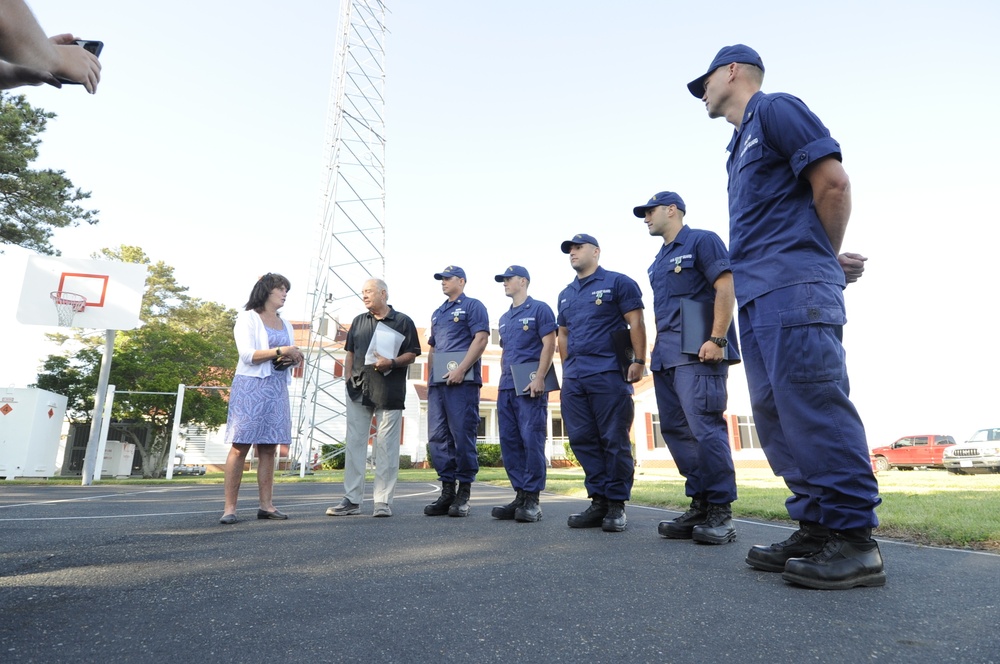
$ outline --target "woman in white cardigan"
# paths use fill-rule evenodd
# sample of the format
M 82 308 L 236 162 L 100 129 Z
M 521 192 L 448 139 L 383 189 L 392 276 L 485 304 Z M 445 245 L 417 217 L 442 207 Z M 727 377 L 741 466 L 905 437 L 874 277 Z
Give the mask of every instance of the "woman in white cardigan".
M 257 447 L 259 507 L 257 513 L 257 519 L 288 519 L 287 515 L 277 510 L 272 501 L 274 463 L 278 444 L 291 444 L 291 420 L 288 387 L 291 381 L 290 368 L 302 362 L 304 354 L 295 346 L 292 326 L 277 315 L 290 289 L 290 283 L 283 275 L 268 273 L 260 278 L 254 286 L 244 310 L 237 315 L 234 332 L 239 358 L 230 394 L 226 441 L 232 444 L 226 463 L 225 480 L 225 508 L 220 523 L 232 524 L 237 522 L 236 507 L 246 457 L 252 445 Z

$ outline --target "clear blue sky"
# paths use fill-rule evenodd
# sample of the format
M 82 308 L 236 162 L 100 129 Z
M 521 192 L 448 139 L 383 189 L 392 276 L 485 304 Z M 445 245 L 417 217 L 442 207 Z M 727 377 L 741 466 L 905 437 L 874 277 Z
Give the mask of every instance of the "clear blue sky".
M 714 230 L 727 240 L 725 150 L 733 127 L 711 119 L 683 86 L 703 72 L 720 46 L 743 41 L 760 51 L 766 66 L 765 91 L 791 92 L 806 101 L 841 142 L 854 193 L 854 211 L 844 247 L 870 256 L 864 280 L 849 287 L 846 341 L 853 392 L 874 446 L 911 433 L 944 433 L 963 438 L 977 428 L 1000 424 L 1000 361 L 991 348 L 998 316 L 994 258 L 1000 238 L 993 202 L 996 142 L 980 117 L 997 109 L 1000 95 L 988 74 L 1000 25 L 1000 5 L 990 2 L 709 3 L 487 0 L 390 3 L 387 67 L 387 276 L 391 302 L 423 326 L 442 297 L 432 274 L 452 262 L 469 271 L 468 295 L 484 300 L 495 322 L 508 303 L 492 276 L 513 262 L 530 268 L 533 295 L 551 303 L 573 274 L 557 245 L 578 231 L 594 234 L 602 244 L 602 265 L 632 275 L 649 294 L 645 271 L 658 247 L 630 209 L 663 188 L 680 192 L 688 205 L 687 223 Z M 240 307 L 258 274 L 278 270 L 294 283 L 286 316 L 305 320 L 320 205 L 324 127 L 334 55 L 338 2 L 145 2 L 38 0 L 30 4 L 48 34 L 66 31 L 105 42 L 103 81 L 95 97 L 76 89 L 23 88 L 31 103 L 59 114 L 43 137 L 41 165 L 63 169 L 101 211 L 101 224 L 57 233 L 56 243 L 66 257 L 86 257 L 101 247 L 134 244 L 169 264 L 194 296 Z M 8 338 L 26 351 L 6 360 L 0 385 L 33 383 L 39 361 L 51 350 L 41 337 L 48 328 L 21 326 L 14 318 L 25 253 L 8 247 L 0 262 L 14 299 L 1 322 Z M 731 383 L 731 404 L 747 402 L 738 375 Z

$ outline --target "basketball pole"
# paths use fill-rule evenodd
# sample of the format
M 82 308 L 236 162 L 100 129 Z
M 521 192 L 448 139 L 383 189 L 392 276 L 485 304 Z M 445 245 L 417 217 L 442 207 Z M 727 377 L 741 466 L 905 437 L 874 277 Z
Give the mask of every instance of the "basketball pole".
M 90 486 L 93 482 L 97 460 L 98 449 L 101 436 L 105 401 L 109 383 L 111 364 L 114 343 L 117 331 L 109 328 L 105 333 L 105 346 L 100 369 L 99 378 L 90 430 L 90 435 L 86 449 L 82 481 L 82 486 Z

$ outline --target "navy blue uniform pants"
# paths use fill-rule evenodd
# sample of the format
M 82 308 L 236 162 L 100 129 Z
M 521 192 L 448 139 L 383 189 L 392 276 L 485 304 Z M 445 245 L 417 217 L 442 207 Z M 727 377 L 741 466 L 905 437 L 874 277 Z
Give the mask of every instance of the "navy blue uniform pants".
M 737 492 L 734 467 L 727 426 L 723 415 L 727 405 L 727 382 L 728 365 L 683 365 L 652 373 L 662 435 L 680 474 L 686 479 L 685 492 L 688 497 L 702 499 L 713 504 L 727 504 L 736 500 Z
M 547 409 L 547 394 L 537 397 L 517 396 L 515 389 L 504 389 L 499 391 L 497 406 L 499 425 L 500 444 L 504 466 L 513 489 L 531 492 L 538 492 L 544 489 L 546 476 L 546 463 L 545 452 Z
M 585 471 L 585 486 L 590 497 L 601 496 L 614 501 L 629 501 L 634 477 L 634 465 L 629 434 L 634 418 L 634 406 L 629 385 L 622 380 L 620 373 L 616 371 L 592 375 L 581 379 L 565 378 L 561 391 L 561 413 L 572 451 Z
M 476 444 L 477 431 L 480 420 L 479 410 L 480 386 L 474 383 L 462 383 L 457 385 L 430 385 L 428 391 L 428 444 L 432 462 L 441 482 L 473 482 L 479 469 Z
M 803 284 L 779 289 L 753 300 L 740 309 L 739 320 L 742 354 L 747 376 L 756 428 L 773 473 L 782 477 L 793 495 L 785 501 L 789 515 L 793 520 L 817 522 L 834 530 L 873 527 L 879 523 L 873 509 L 881 502 L 872 468 L 863 423 L 849 397 L 846 357 L 842 342 L 842 327 L 846 321 L 842 288 L 827 284 Z

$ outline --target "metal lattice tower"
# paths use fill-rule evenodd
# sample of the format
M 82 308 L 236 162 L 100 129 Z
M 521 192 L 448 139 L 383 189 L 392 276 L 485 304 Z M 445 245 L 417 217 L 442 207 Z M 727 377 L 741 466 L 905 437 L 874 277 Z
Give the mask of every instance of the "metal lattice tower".
M 341 0 L 335 67 L 332 78 L 325 141 L 327 153 L 323 194 L 323 208 L 318 239 L 319 253 L 314 275 L 310 338 L 306 356 L 302 394 L 297 416 L 296 445 L 303 471 L 310 454 L 323 444 L 344 441 L 346 426 L 344 375 L 335 358 L 335 352 L 342 349 L 346 323 L 363 310 L 358 291 L 365 280 L 385 276 L 385 210 L 384 55 L 386 6 L 379 0 Z

